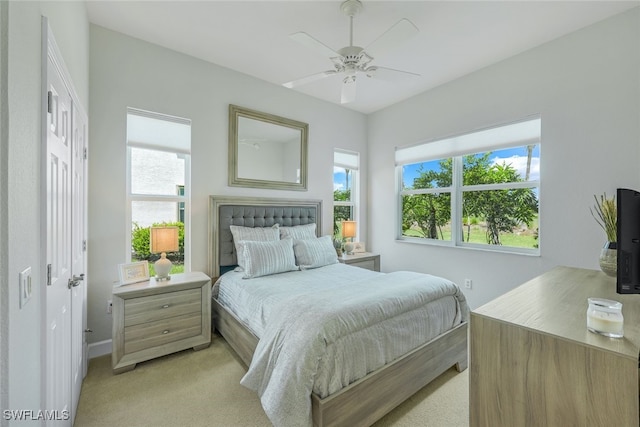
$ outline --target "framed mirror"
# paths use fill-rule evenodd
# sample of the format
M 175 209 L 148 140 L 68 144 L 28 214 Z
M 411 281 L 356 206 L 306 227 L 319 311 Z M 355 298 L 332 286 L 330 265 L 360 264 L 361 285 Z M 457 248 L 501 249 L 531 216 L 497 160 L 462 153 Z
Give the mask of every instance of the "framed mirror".
M 245 187 L 307 191 L 307 158 L 308 124 L 289 119 L 236 106 L 229 105 L 229 185 Z

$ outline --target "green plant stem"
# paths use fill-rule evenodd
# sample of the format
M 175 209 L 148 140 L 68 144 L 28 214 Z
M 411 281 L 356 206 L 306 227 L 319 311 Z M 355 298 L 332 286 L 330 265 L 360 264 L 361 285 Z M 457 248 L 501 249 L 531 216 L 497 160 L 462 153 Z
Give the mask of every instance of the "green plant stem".
M 592 215 L 598 224 L 605 231 L 608 241 L 613 242 L 617 242 L 617 209 L 615 200 L 615 196 L 608 200 L 606 193 L 600 196 L 600 200 L 594 194 L 594 198 L 596 202 L 593 209 L 590 209 Z

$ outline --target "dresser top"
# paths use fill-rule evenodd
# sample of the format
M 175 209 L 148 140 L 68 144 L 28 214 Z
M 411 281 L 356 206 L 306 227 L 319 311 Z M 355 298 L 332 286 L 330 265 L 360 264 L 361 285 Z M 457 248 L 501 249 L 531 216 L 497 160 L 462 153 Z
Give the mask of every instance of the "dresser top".
M 562 338 L 582 344 L 603 349 L 637 359 L 640 352 L 640 295 L 623 295 L 616 293 L 616 278 L 609 277 L 600 271 L 566 267 L 558 267 L 531 280 L 473 311 L 472 315 L 482 316 Z M 586 315 L 589 297 L 599 297 L 618 301 L 623 304 L 622 312 L 624 317 L 624 337 L 619 339 L 605 337 L 588 331 L 586 327 Z

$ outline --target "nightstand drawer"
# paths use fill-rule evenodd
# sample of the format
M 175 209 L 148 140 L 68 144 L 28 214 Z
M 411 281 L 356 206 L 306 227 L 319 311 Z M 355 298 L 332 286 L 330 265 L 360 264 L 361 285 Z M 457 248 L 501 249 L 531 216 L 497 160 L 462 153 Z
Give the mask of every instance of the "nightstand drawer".
M 129 299 L 125 301 L 124 308 L 124 325 L 125 327 L 191 313 L 200 313 L 201 309 L 201 289 L 190 289 L 181 291 L 169 292 L 157 295 Z
M 124 349 L 125 353 L 130 353 L 158 346 L 178 340 L 198 335 L 201 333 L 202 319 L 200 312 L 194 313 L 146 323 L 125 327 L 124 334 Z

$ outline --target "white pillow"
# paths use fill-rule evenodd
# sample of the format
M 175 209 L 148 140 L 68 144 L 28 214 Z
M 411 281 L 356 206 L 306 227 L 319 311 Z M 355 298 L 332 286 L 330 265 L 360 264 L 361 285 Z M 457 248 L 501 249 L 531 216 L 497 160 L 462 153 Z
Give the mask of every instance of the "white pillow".
M 293 249 L 293 239 L 284 239 L 275 241 L 242 241 L 238 242 L 242 254 L 244 259 L 244 273 L 243 278 L 247 279 L 290 271 L 299 270 L 295 263 L 295 259 Z
M 293 246 L 296 262 L 301 270 L 311 269 L 337 263 L 337 254 L 333 244 L 331 236 L 324 236 L 319 238 L 311 239 L 294 240 L 294 246 Z
M 244 267 L 244 259 L 238 245 L 238 242 L 243 241 L 275 241 L 280 240 L 279 225 L 275 224 L 271 227 L 247 227 L 231 225 L 230 230 L 232 234 L 236 251 L 238 265 L 242 270 Z
M 280 238 L 282 239 L 286 238 L 299 239 L 313 239 L 317 238 L 316 233 L 316 226 L 315 222 L 310 224 L 288 227 L 280 227 Z

